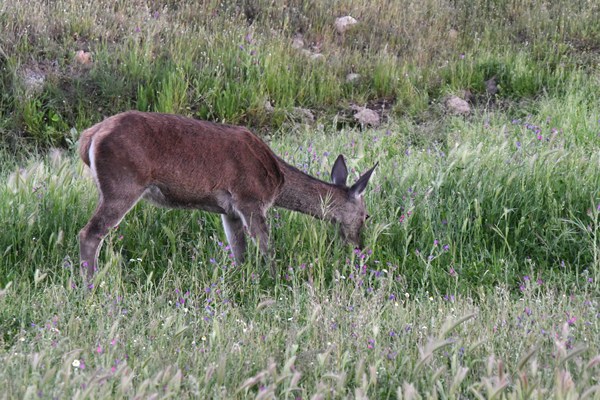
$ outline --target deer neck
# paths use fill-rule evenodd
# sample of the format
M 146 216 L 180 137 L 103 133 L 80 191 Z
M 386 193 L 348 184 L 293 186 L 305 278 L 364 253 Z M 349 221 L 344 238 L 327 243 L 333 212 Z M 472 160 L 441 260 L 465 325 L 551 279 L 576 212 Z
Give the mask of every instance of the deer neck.
M 285 177 L 283 186 L 281 191 L 275 202 L 275 206 L 307 214 L 320 219 L 331 221 L 337 220 L 337 209 L 336 205 L 340 204 L 347 195 L 343 188 L 317 179 L 303 172 L 279 159 L 280 164 Z

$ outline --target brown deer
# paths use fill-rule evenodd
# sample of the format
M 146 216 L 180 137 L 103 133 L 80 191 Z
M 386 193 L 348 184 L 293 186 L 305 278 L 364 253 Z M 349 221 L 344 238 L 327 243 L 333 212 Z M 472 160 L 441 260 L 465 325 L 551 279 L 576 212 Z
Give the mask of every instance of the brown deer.
M 175 115 L 130 111 L 112 116 L 84 131 L 81 136 L 79 150 L 83 162 L 90 168 L 99 192 L 99 201 L 94 214 L 79 235 L 82 271 L 90 281 L 96 268 L 100 245 L 104 237 L 141 198 L 163 207 L 199 209 L 221 214 L 225 232 L 237 263 L 243 263 L 246 246 L 246 229 L 258 242 L 259 249 L 265 256 L 270 257 L 268 248 L 269 234 L 266 212 L 272 205 L 307 214 L 339 224 L 343 239 L 357 247 L 362 247 L 361 231 L 367 216 L 363 193 L 376 165 L 359 178 L 351 187 L 345 186 L 348 173 L 343 156 L 339 155 L 331 171 L 332 183 L 327 183 L 307 175 L 276 156 L 264 142 L 245 128 L 202 121 Z M 271 273 L 276 273 L 271 262 Z

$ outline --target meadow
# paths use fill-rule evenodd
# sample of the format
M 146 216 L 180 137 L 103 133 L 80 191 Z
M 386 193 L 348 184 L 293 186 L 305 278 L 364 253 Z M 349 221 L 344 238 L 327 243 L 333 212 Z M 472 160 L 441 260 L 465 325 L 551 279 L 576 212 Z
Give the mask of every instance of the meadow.
M 384 398 L 574 399 L 600 397 L 600 110 L 600 4 L 587 1 L 346 1 L 128 1 L 18 0 L 0 5 L 0 398 Z M 235 264 L 217 214 L 157 208 L 140 202 L 106 238 L 92 290 L 86 289 L 80 277 L 77 234 L 94 210 L 98 192 L 75 152 L 80 132 L 102 118 L 129 109 L 168 112 L 250 127 L 289 163 L 326 181 L 337 154 L 345 154 L 353 179 L 379 161 L 365 196 L 370 214 L 362 252 L 345 246 L 332 225 L 303 215 L 273 208 L 269 216 L 279 275 L 271 277 L 254 244 L 244 265 Z M 353 118 L 355 105 L 375 110 L 382 120 L 379 126 L 362 125 Z M 453 114 L 445 102 L 453 95 L 469 100 L 469 115 Z M 351 14 L 359 22 L 342 34 L 334 28 L 334 18 Z

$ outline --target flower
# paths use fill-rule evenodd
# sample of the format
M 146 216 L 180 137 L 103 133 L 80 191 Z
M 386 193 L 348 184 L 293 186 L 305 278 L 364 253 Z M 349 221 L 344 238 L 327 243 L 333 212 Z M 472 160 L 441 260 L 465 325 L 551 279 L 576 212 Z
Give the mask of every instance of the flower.
M 75 359 L 74 361 L 73 359 L 72 366 L 75 368 L 80 368 L 81 364 L 81 363 L 79 359 Z

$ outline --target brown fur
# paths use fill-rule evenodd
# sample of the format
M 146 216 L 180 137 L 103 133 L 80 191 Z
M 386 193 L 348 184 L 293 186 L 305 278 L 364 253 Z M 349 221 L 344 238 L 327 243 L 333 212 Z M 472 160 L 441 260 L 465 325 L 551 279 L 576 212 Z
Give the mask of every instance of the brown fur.
M 336 163 L 343 176 L 344 183 L 329 184 L 308 176 L 290 166 L 276 156 L 264 142 L 245 128 L 201 121 L 176 115 L 130 111 L 110 117 L 81 133 L 79 152 L 83 162 L 91 168 L 100 194 L 96 212 L 80 233 L 80 248 L 82 265 L 87 267 L 87 277 L 91 278 L 96 267 L 98 250 L 102 239 L 109 229 L 116 225 L 141 197 L 161 206 L 198 209 L 221 213 L 227 236 L 237 260 L 242 261 L 246 245 L 244 233 L 246 229 L 258 240 L 262 252 L 268 256 L 268 228 L 266 222 L 266 212 L 273 204 L 335 221 L 354 231 L 343 235 L 352 242 L 359 245 L 359 233 L 366 214 L 361 194 L 372 171 L 365 175 L 359 189 L 345 187 L 347 171 L 341 155 Z M 334 212 L 325 216 L 322 212 L 322 203 L 328 196 L 333 200 Z

